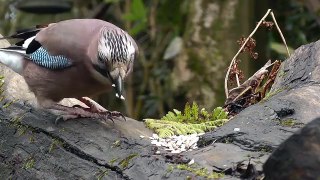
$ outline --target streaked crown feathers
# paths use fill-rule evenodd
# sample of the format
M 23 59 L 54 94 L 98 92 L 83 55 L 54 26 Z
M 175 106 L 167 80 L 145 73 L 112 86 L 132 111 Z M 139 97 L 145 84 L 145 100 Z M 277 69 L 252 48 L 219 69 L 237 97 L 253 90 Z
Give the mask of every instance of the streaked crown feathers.
M 135 56 L 136 51 L 134 43 L 131 37 L 124 31 L 120 29 L 115 29 L 105 28 L 102 30 L 102 34 L 101 37 L 99 41 L 98 50 L 98 55 L 101 59 L 109 61 L 112 64 L 126 64 L 133 63 Z

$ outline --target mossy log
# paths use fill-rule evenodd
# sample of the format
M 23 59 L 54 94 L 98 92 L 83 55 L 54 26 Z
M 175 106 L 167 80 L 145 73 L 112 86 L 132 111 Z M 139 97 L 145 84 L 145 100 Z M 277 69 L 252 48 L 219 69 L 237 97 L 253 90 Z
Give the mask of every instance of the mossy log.
M 46 111 L 37 109 L 34 97 L 30 92 L 20 76 L 1 66 L 1 72 L 5 77 L 4 95 L 5 99 L 1 101 L 0 118 L 0 179 L 63 179 L 183 179 L 196 177 L 197 179 L 206 178 L 205 172 L 217 172 L 229 169 L 233 172 L 235 166 L 239 163 L 246 163 L 251 157 L 251 163 L 255 165 L 258 172 L 262 170 L 261 166 L 276 147 L 293 133 L 320 114 L 320 98 L 319 94 L 320 90 L 320 55 L 320 41 L 299 47 L 289 59 L 283 62 L 272 91 L 277 92 L 263 101 L 244 110 L 223 126 L 213 132 L 207 133 L 200 140 L 198 145 L 203 147 L 193 151 L 180 154 L 156 153 L 157 149 L 151 145 L 148 137 L 153 133 L 141 122 L 128 118 L 127 121 L 115 120 L 115 123 L 109 122 L 104 122 L 94 119 L 86 119 L 72 120 L 55 125 L 53 121 L 57 118 Z M 186 168 L 179 168 L 178 163 L 185 163 L 192 158 L 202 171 Z M 146 137 L 141 139 L 140 134 Z M 240 131 L 233 130 L 238 127 Z M 225 175 L 227 179 L 231 175 Z M 7 103 L 16 100 L 11 104 Z

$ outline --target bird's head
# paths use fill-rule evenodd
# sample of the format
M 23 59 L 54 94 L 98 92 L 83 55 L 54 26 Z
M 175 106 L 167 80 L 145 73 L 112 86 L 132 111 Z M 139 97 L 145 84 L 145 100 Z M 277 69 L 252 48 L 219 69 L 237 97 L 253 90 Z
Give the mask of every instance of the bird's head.
M 98 66 L 101 68 L 106 70 L 106 72 L 116 91 L 116 96 L 119 98 L 124 99 L 122 94 L 123 90 L 123 81 L 133 69 L 133 63 L 138 54 L 138 49 L 136 44 L 132 37 L 124 31 L 120 29 L 115 29 L 105 28 L 102 32 L 99 40 L 98 49 Z

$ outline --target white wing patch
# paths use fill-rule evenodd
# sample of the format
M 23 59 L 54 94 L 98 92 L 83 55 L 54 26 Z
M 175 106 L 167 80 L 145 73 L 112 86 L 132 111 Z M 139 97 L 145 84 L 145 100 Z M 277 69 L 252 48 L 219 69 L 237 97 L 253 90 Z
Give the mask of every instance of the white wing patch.
M 28 48 L 28 47 L 31 42 L 36 36 L 32 36 L 34 37 L 31 37 L 25 40 L 24 44 L 21 46 L 24 48 Z

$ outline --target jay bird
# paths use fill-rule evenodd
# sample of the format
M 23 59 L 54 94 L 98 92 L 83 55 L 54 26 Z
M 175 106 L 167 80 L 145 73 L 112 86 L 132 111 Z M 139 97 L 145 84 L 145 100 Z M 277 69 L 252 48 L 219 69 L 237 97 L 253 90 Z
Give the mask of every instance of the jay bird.
M 124 117 L 120 112 L 107 110 L 86 96 L 90 96 L 100 94 L 111 90 L 114 85 L 116 92 L 116 96 L 122 99 L 123 81 L 132 70 L 134 61 L 138 54 L 138 47 L 134 40 L 129 34 L 113 24 L 97 19 L 72 19 L 50 24 L 37 26 L 33 28 L 19 31 L 12 35 L 1 39 L 22 39 L 13 46 L 0 49 L 0 62 L 13 70 L 23 76 L 30 90 L 35 94 L 38 103 L 40 107 L 51 110 L 58 111 L 60 116 L 56 121 L 60 119 L 66 120 L 81 117 L 102 118 L 105 120 L 109 119 L 113 121 L 113 117 Z M 89 108 L 80 106 L 68 107 L 57 103 L 64 98 L 76 98 L 88 106 Z

